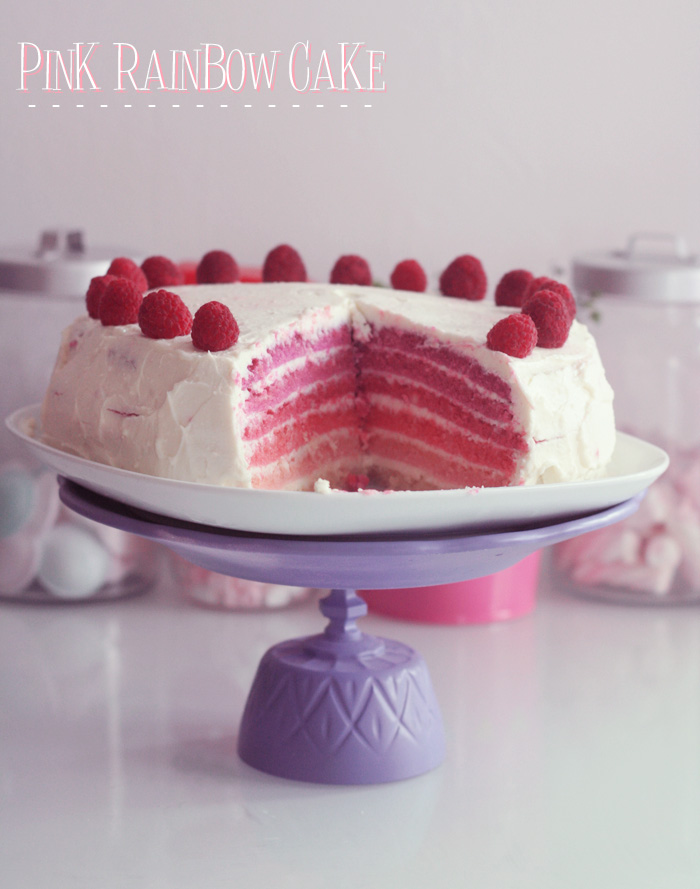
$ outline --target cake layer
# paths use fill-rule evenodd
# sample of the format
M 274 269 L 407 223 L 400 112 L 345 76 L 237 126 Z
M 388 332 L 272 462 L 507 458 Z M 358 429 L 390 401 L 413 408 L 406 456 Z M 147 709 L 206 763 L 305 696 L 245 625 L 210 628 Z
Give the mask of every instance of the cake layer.
M 393 360 L 403 359 L 409 367 L 409 359 L 414 359 L 416 369 L 420 369 L 421 363 L 427 362 L 438 365 L 451 372 L 452 379 L 469 382 L 487 392 L 491 392 L 499 396 L 508 404 L 511 400 L 511 390 L 507 382 L 496 374 L 487 372 L 477 359 L 440 343 L 434 337 L 384 327 L 372 333 L 370 354 L 369 358 L 374 360 L 377 366 L 381 366 L 384 352 L 384 364 L 393 367 Z
M 315 386 L 320 386 L 340 380 L 349 380 L 354 390 L 355 384 L 355 370 L 352 350 L 348 348 L 334 351 L 324 357 L 314 357 L 307 359 L 298 359 L 292 368 L 284 368 L 285 373 L 279 373 L 280 367 L 275 369 L 275 373 L 262 378 L 255 386 L 251 384 L 244 386 L 248 393 L 244 400 L 246 413 L 252 415 L 274 410 L 284 403 Z
M 401 377 L 457 400 L 485 418 L 512 424 L 514 416 L 511 402 L 500 398 L 491 391 L 480 386 L 470 385 L 468 380 L 455 373 L 448 372 L 443 366 L 432 363 L 427 355 L 417 355 L 398 350 L 376 349 L 373 341 L 369 344 L 358 345 L 359 361 L 363 376 L 389 374 L 394 377 Z
M 512 411 L 504 410 L 498 422 L 485 418 L 483 413 L 474 406 L 468 393 L 456 392 L 453 397 L 432 387 L 432 380 L 427 380 L 424 386 L 388 375 L 382 376 L 366 373 L 362 376 L 362 391 L 370 401 L 376 402 L 381 398 L 386 399 L 386 403 L 402 404 L 432 412 L 436 416 L 477 437 L 489 439 L 502 446 L 525 452 L 527 448 L 524 436 L 512 427 Z
M 328 380 L 321 379 L 298 393 L 290 393 L 285 400 L 276 402 L 264 410 L 251 413 L 246 401 L 246 424 L 242 434 L 244 440 L 249 441 L 268 434 L 281 425 L 294 421 L 312 411 L 318 411 L 328 404 L 332 404 L 341 399 L 350 401 L 353 414 L 356 389 L 355 376 L 335 376 Z
M 324 437 L 313 440 L 290 456 L 281 454 L 277 459 L 268 463 L 263 467 L 254 468 L 251 473 L 251 487 L 258 488 L 300 490 L 311 490 L 319 477 L 329 480 L 333 486 L 343 488 L 348 475 L 356 468 L 358 459 L 358 445 L 356 431 L 347 429 L 331 437 Z
M 274 432 L 255 441 L 248 450 L 247 455 L 248 462 L 251 467 L 257 467 L 289 456 L 315 439 L 325 436 L 332 440 L 340 434 L 345 435 L 354 433 L 355 443 L 355 453 L 359 452 L 359 426 L 353 399 L 346 399 L 342 402 L 333 404 L 325 409 L 310 411 L 276 428 Z
M 373 482 L 381 486 L 411 490 L 423 490 L 488 486 L 504 486 L 510 484 L 511 474 L 471 464 L 455 457 L 451 458 L 437 454 L 429 447 L 404 437 L 382 432 L 374 435 L 372 444 Z
M 350 326 L 345 325 L 324 331 L 321 335 L 314 337 L 305 336 L 297 330 L 289 338 L 275 344 L 262 355 L 254 357 L 250 362 L 247 368 L 247 374 L 241 379 L 241 385 L 245 388 L 251 388 L 264 381 L 273 370 L 301 359 L 307 359 L 313 353 L 328 353 L 332 350 L 344 347 L 349 350 L 352 346 Z
M 372 405 L 367 416 L 366 430 L 369 454 L 373 453 L 373 442 L 375 434 L 378 430 L 392 432 L 409 441 L 418 442 L 430 449 L 437 457 L 447 455 L 460 458 L 469 464 L 506 473 L 513 473 L 517 464 L 517 457 L 510 448 L 501 446 L 485 438 L 481 439 L 471 436 L 457 426 L 441 423 L 424 413 L 415 413 L 407 407 L 394 410 Z

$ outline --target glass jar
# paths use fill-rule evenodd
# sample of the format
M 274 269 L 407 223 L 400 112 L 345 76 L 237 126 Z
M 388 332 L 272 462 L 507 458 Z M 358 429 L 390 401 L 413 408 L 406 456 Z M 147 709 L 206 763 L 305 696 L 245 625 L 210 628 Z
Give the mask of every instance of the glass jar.
M 574 258 L 571 281 L 578 300 L 578 317 L 595 336 L 608 378 L 615 393 L 616 428 L 658 445 L 669 453 L 671 460 L 669 471 L 651 487 L 637 514 L 621 523 L 559 546 L 554 558 L 573 592 L 619 602 L 646 604 L 675 604 L 700 601 L 700 258 L 690 253 L 682 239 L 675 236 L 638 234 L 632 237 L 624 250 L 587 254 Z
M 161 549 L 136 537 L 84 520 L 59 504 L 55 475 L 42 467 L 0 421 L 0 596 L 8 600 L 59 603 L 119 598 L 145 592 L 154 581 Z M 87 247 L 81 231 L 43 231 L 38 246 L 0 249 L 0 420 L 15 410 L 42 400 L 58 352 L 62 330 L 84 310 L 84 297 L 91 278 L 105 273 L 112 258 L 119 255 L 129 255 L 129 251 Z
M 276 610 L 282 609 L 305 602 L 317 592 L 312 589 L 254 581 L 221 574 L 202 568 L 173 553 L 169 553 L 169 563 L 176 583 L 189 602 L 217 610 L 238 612 Z

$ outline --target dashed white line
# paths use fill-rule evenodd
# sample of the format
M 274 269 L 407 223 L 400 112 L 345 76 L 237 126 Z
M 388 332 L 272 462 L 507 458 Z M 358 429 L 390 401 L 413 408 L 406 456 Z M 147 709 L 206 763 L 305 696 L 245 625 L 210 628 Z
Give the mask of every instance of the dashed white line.
M 280 107 L 275 103 L 268 103 L 267 108 L 274 109 Z M 318 109 L 323 109 L 326 107 L 325 103 L 319 103 L 314 106 Z M 346 109 L 350 107 L 346 102 L 337 106 L 342 109 Z M 293 109 L 302 107 L 298 102 L 290 105 Z M 172 104 L 170 107 L 177 109 L 184 107 L 180 104 Z M 132 104 L 123 104 L 124 109 L 136 107 Z M 200 109 L 207 107 L 203 104 L 197 104 L 193 107 Z M 229 104 L 220 104 L 219 107 L 223 109 L 230 108 Z M 249 109 L 254 107 L 253 104 L 244 104 L 243 108 Z M 368 109 L 373 108 L 373 104 L 364 104 L 363 107 Z M 38 108 L 37 104 L 28 104 L 27 108 Z M 61 104 L 52 104 L 51 108 L 61 108 Z M 83 104 L 76 104 L 75 108 L 82 108 L 87 107 Z M 108 108 L 109 104 L 100 104 L 99 108 Z M 157 104 L 148 104 L 147 108 L 156 108 Z

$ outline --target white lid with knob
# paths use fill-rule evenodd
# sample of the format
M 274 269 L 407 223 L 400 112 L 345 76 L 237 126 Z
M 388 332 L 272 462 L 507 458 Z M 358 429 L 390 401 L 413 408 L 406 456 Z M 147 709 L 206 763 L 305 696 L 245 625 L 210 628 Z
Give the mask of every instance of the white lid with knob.
M 43 230 L 37 249 L 19 248 L 0 251 L 0 295 L 5 291 L 51 296 L 74 297 L 83 297 L 92 278 L 104 274 L 115 257 L 132 255 L 122 248 L 87 247 L 82 230 L 66 230 Z
M 605 294 L 635 298 L 646 301 L 677 303 L 700 302 L 700 256 L 690 253 L 685 242 L 681 237 L 666 234 L 638 233 L 631 237 L 623 250 L 594 252 L 575 257 L 572 264 L 572 283 L 576 293 Z

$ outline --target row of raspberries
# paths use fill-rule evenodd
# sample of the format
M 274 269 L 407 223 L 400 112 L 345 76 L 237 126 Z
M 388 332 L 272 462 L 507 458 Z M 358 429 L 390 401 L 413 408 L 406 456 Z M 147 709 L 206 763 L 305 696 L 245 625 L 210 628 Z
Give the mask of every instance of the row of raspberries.
M 498 321 L 487 334 L 487 348 L 520 358 L 527 357 L 536 346 L 544 348 L 559 348 L 565 344 L 576 313 L 576 303 L 570 289 L 562 283 L 545 276 L 536 278 L 527 270 L 515 270 L 504 275 L 496 289 L 495 298 L 497 304 L 521 309 L 519 313 L 515 312 Z
M 227 349 L 238 340 L 238 326 L 229 309 L 215 300 L 201 307 L 193 317 L 180 298 L 166 289 L 186 283 L 180 267 L 164 256 L 150 256 L 140 266 L 124 256 L 113 260 L 106 274 L 92 279 L 86 297 L 88 314 L 108 326 L 138 323 L 144 335 L 153 338 L 169 338 L 191 334 L 195 348 L 211 351 Z M 496 323 L 488 334 L 487 347 L 517 357 L 526 357 L 534 347 L 557 348 L 564 344 L 576 312 L 575 300 L 568 287 L 548 277 L 534 277 L 529 271 L 518 269 L 505 274 L 498 283 L 494 296 L 496 304 L 521 309 Z M 440 292 L 447 296 L 475 301 L 484 299 L 487 291 L 487 279 L 482 264 L 475 256 L 463 255 L 453 260 L 439 277 Z M 262 267 L 262 280 L 266 282 L 303 282 L 307 280 L 306 269 L 298 251 L 283 243 L 269 252 Z M 213 250 L 204 255 L 196 267 L 197 284 L 234 283 L 240 279 L 240 269 L 234 258 L 224 250 Z M 372 284 L 371 270 L 366 260 L 356 255 L 344 255 L 337 260 L 330 274 L 332 284 L 368 286 Z M 390 276 L 393 289 L 425 292 L 428 278 L 417 260 L 407 259 L 397 264 Z
M 112 262 L 106 274 L 92 279 L 86 295 L 87 313 L 107 327 L 137 323 L 145 336 L 155 339 L 168 339 L 191 334 L 193 345 L 201 351 L 220 351 L 230 348 L 238 341 L 239 327 L 229 308 L 218 301 L 211 301 L 201 306 L 193 316 L 179 296 L 163 288 L 185 283 L 180 268 L 165 257 L 155 256 L 145 260 L 140 267 L 130 259 L 119 257 Z M 229 255 L 221 251 L 214 251 L 205 256 L 200 264 L 206 274 L 215 266 L 222 269 L 226 264 L 221 258 Z M 238 277 L 238 265 L 234 281 Z M 152 291 L 143 296 L 146 290 Z

